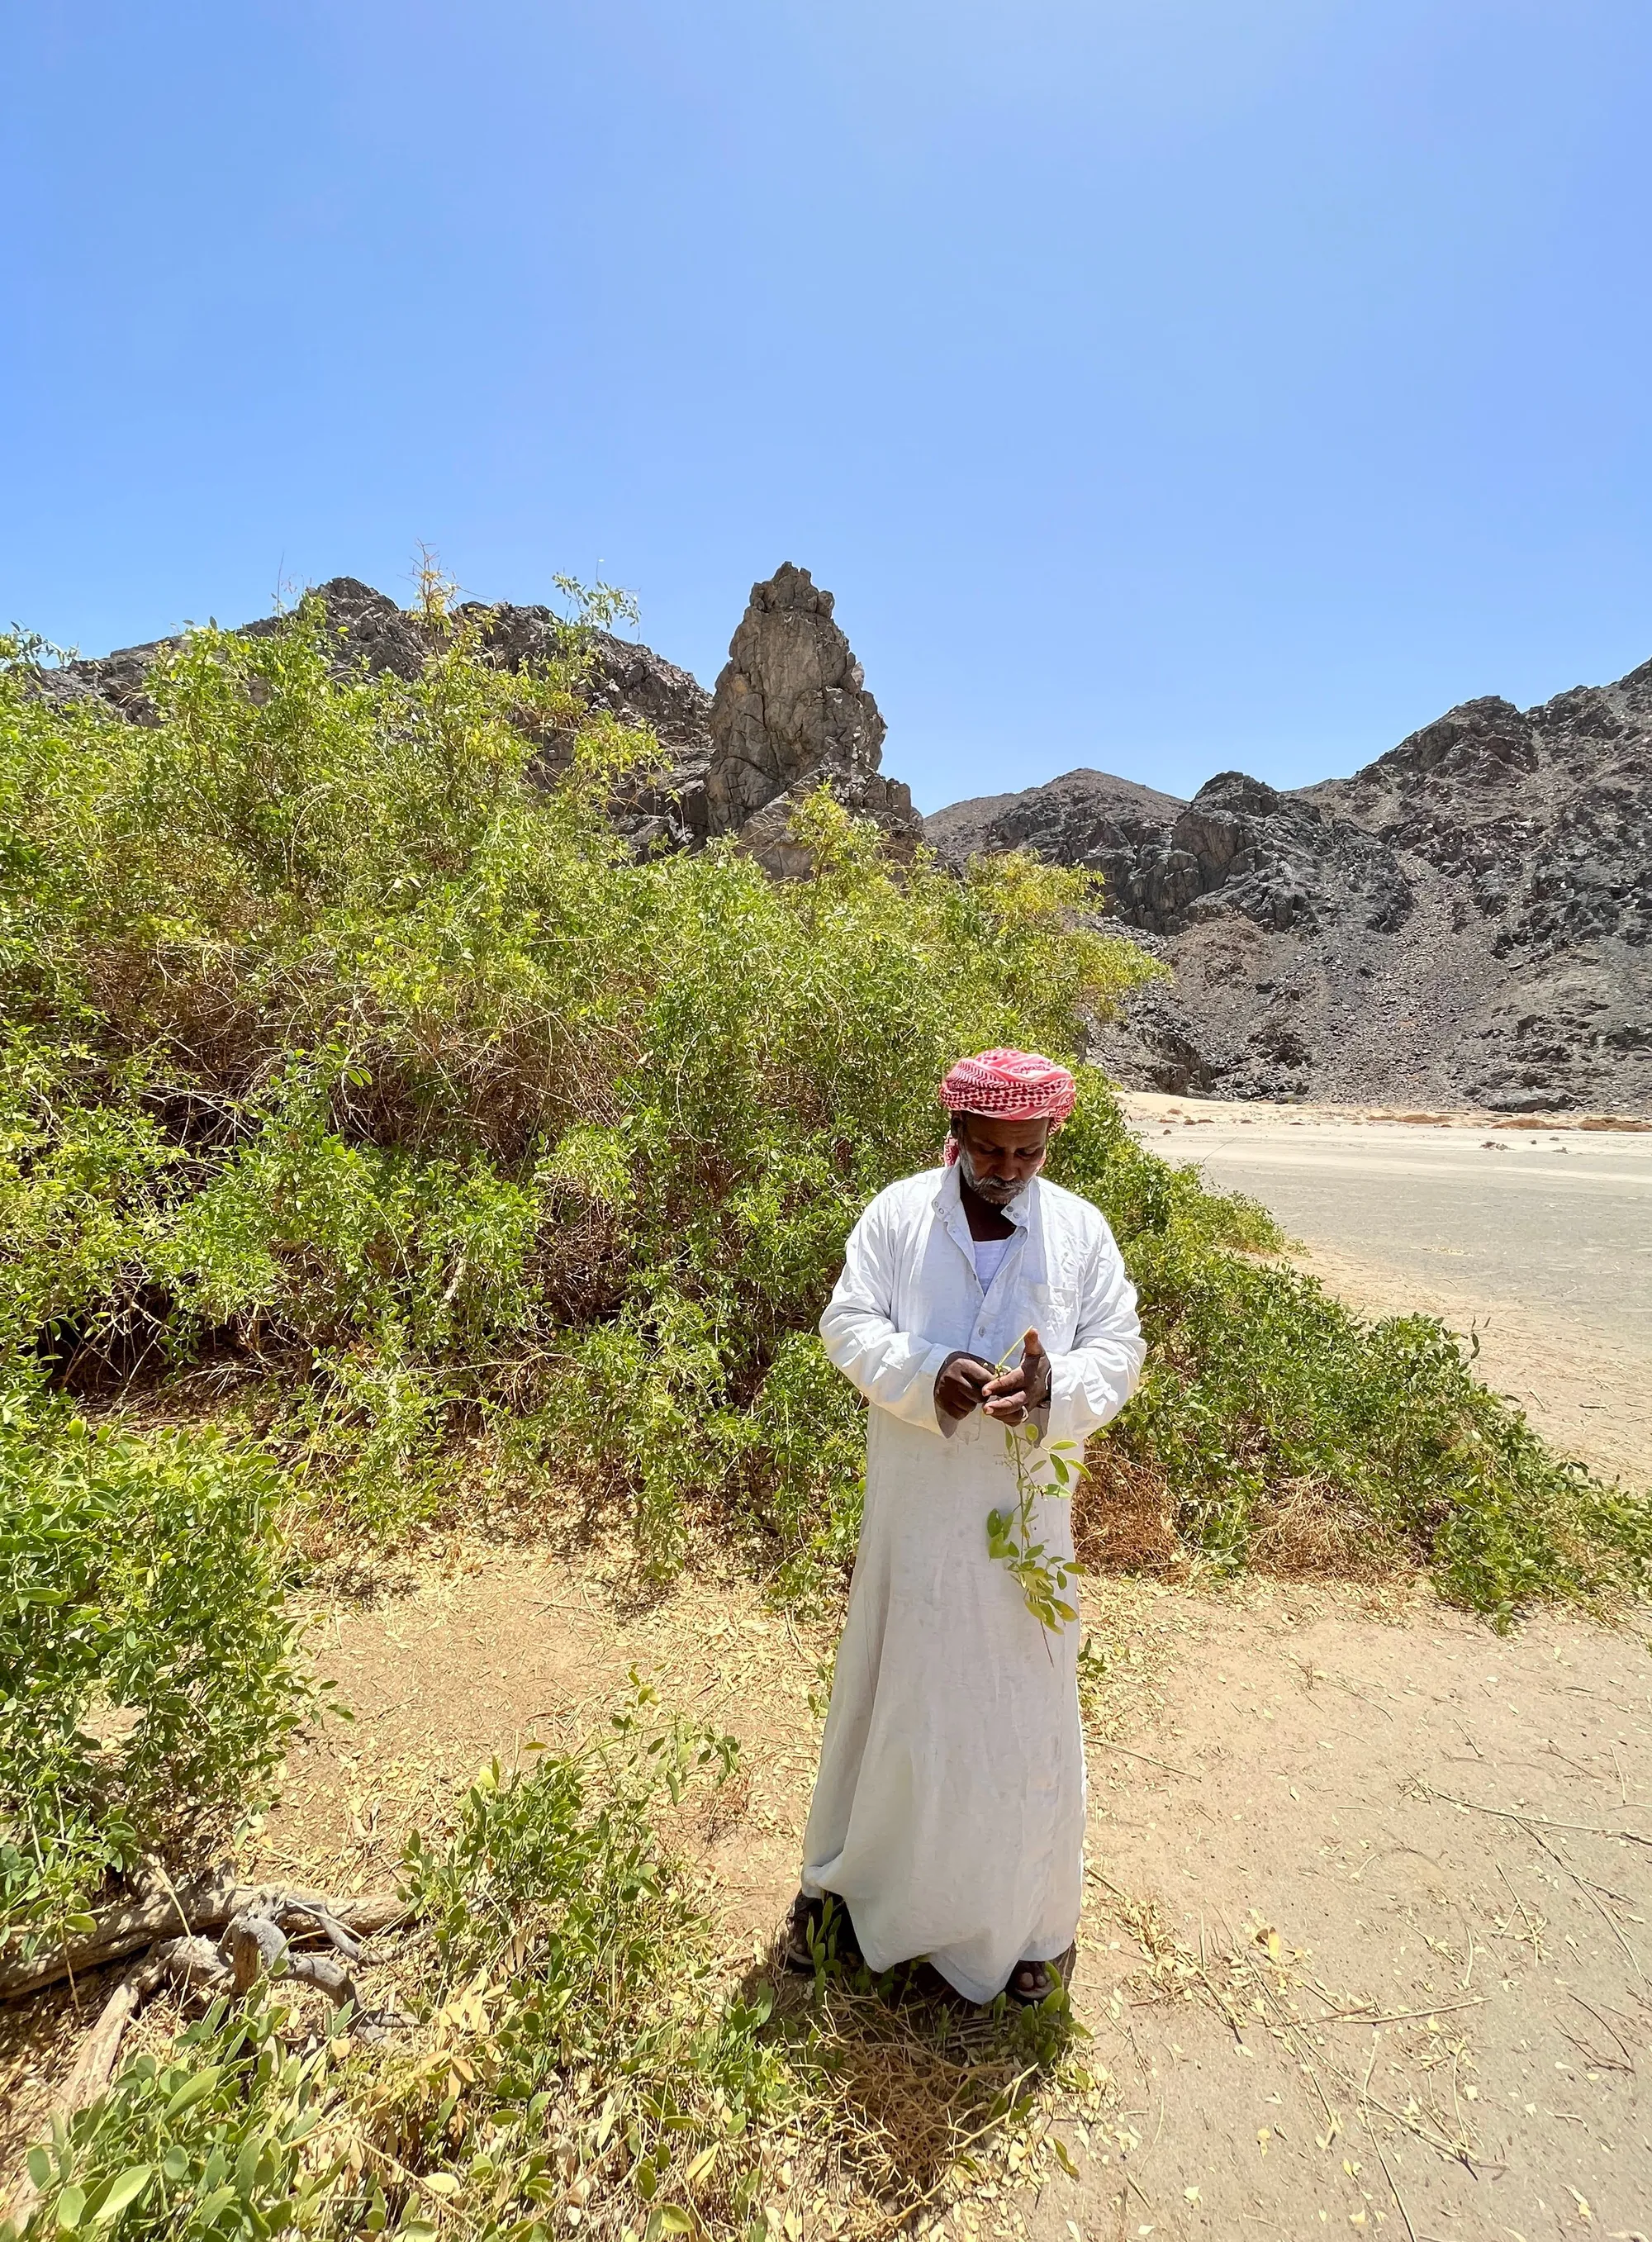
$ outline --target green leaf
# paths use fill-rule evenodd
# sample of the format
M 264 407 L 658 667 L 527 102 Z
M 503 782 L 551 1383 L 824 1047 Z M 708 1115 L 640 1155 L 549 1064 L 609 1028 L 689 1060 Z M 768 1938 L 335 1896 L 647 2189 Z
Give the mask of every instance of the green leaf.
M 221 2066 L 211 2065 L 189 2078 L 174 2092 L 166 2104 L 162 2116 L 169 2121 L 204 2099 L 214 2091 L 221 2076 Z
M 71 2185 L 62 2190 L 56 2209 L 57 2225 L 61 2231 L 72 2231 L 77 2227 L 84 2210 L 86 2198 L 85 2191 L 77 2185 Z
M 111 2182 L 95 2210 L 92 2224 L 101 2225 L 118 2216 L 141 2196 L 153 2177 L 154 2166 L 146 2164 L 128 2167 Z
M 43 2192 L 49 2186 L 53 2177 L 53 2165 L 49 2154 L 43 2147 L 35 2146 L 29 2151 L 27 2159 L 28 2171 L 36 2187 Z
M 234 2179 L 237 2189 L 243 2199 L 250 2199 L 253 2193 L 258 2169 L 265 2142 L 265 2137 L 255 2133 L 244 2143 L 235 2165 Z

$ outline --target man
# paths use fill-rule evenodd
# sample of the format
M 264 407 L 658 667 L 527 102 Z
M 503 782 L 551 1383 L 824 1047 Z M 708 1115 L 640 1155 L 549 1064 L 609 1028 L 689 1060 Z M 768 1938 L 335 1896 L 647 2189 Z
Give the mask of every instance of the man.
M 954 1066 L 940 1089 L 950 1118 L 945 1166 L 897 1183 L 872 1201 L 848 1241 L 844 1270 L 820 1326 L 828 1355 L 870 1403 L 864 1517 L 786 1953 L 801 1968 L 833 1921 L 875 1971 L 923 1956 L 968 2000 L 1039 2000 L 1053 1990 L 1075 1937 L 1082 1896 L 1085 1781 L 1077 1684 L 1078 1623 L 1053 1634 L 1030 1611 L 1011 1572 L 988 1553 L 987 1515 L 1017 1502 L 1017 1475 L 1005 1431 L 1031 1422 L 1034 1460 L 1057 1441 L 1078 1444 L 1118 1412 L 1134 1388 L 1145 1353 L 1131 1285 L 1106 1222 L 1091 1204 L 1039 1177 L 1051 1138 L 1073 1111 L 1074 1077 L 1038 1054 L 997 1049 Z M 1072 1554 L 1069 1502 L 1039 1495 L 1033 1535 L 1056 1556 Z

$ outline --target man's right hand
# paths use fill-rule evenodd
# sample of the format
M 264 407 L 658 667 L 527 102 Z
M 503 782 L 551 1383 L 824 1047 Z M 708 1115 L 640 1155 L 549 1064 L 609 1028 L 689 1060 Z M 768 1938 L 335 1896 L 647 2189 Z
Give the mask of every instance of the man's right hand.
M 984 1386 L 997 1375 L 994 1366 L 961 1351 L 950 1356 L 937 1374 L 935 1386 L 936 1404 L 940 1412 L 950 1420 L 962 1420 L 981 1404 Z

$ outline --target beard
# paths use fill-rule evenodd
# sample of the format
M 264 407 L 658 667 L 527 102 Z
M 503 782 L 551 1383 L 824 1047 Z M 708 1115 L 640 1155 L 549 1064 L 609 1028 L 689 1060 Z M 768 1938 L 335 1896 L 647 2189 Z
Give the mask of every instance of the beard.
M 958 1143 L 957 1164 L 962 1179 L 976 1195 L 990 1206 L 1002 1210 L 1014 1201 L 1025 1187 L 1024 1183 L 979 1178 L 968 1147 L 959 1138 Z

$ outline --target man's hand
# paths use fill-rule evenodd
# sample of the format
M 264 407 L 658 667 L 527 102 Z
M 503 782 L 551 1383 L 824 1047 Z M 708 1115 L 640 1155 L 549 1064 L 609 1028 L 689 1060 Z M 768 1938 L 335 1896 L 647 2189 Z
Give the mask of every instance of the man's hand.
M 937 1408 L 949 1419 L 963 1420 L 978 1406 L 995 1377 L 994 1366 L 961 1351 L 949 1357 L 936 1377 L 935 1397 Z
M 1014 1368 L 992 1375 L 983 1390 L 983 1402 L 987 1415 L 1011 1426 L 1018 1426 L 1031 1412 L 1042 1407 L 1049 1399 L 1051 1388 L 1051 1365 L 1036 1329 L 1024 1334 L 1023 1361 Z

